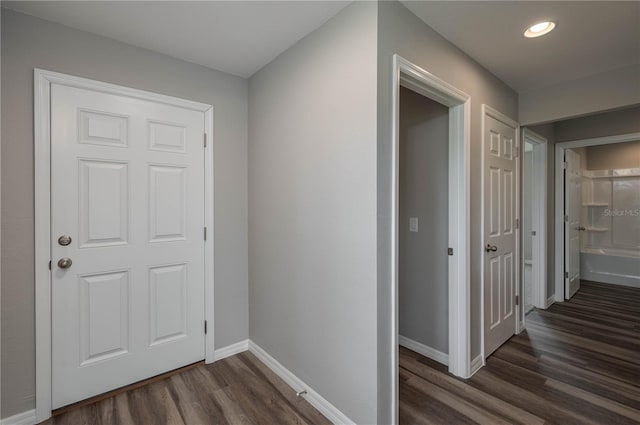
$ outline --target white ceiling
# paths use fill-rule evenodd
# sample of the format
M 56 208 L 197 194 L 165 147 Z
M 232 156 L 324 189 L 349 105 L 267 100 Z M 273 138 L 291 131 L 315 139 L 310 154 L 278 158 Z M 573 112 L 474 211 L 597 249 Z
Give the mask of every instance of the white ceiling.
M 622 67 L 640 63 L 640 2 L 578 1 L 402 1 L 412 12 L 516 90 L 522 92 Z M 51 21 L 104 36 L 243 77 L 249 77 L 303 37 L 320 26 L 347 5 L 348 1 L 141 1 L 2 1 L 3 6 Z M 546 36 L 535 39 L 525 39 L 521 33 L 533 22 L 549 19 L 559 21 L 556 30 Z
M 250 76 L 298 41 L 338 13 L 349 1 L 138 1 L 117 2 L 109 1 L 3 1 L 2 6 L 47 20 L 114 39 L 246 78 Z
M 402 1 L 406 6 L 426 23 L 516 90 L 522 92 L 640 63 L 640 2 L 586 1 Z M 558 22 L 556 29 L 546 36 L 527 40 L 523 35 L 524 30 L 532 24 L 544 20 L 553 20 Z

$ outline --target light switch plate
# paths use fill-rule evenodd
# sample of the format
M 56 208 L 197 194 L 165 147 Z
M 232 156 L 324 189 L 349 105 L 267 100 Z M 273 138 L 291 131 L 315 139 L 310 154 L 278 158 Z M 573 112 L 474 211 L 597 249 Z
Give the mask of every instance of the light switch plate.
M 418 232 L 418 218 L 416 217 L 410 217 L 409 224 L 409 231 L 412 232 Z

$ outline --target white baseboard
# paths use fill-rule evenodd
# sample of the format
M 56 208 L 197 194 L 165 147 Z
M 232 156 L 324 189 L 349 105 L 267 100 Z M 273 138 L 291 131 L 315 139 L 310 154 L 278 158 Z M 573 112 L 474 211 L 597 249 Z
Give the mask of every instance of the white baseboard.
M 398 343 L 402 346 L 418 353 L 433 360 L 445 365 L 448 365 L 448 354 L 444 353 L 433 348 L 425 345 L 421 343 L 398 334 Z
M 36 424 L 36 413 L 35 409 L 34 409 L 6 418 L 0 420 L 0 425 L 32 425 Z
M 214 350 L 214 361 L 220 360 L 248 350 L 249 348 L 249 340 L 245 340 L 219 349 Z
M 260 360 L 297 392 L 304 391 L 308 392 L 303 396 L 308 402 L 325 416 L 330 421 L 335 424 L 355 424 L 347 416 L 320 395 L 287 369 L 259 346 L 252 341 L 249 341 L 249 350 Z
M 472 376 L 479 370 L 484 366 L 484 362 L 482 354 L 480 354 L 474 358 L 471 362 L 470 377 Z
M 544 308 L 546 309 L 550 307 L 555 301 L 555 295 L 551 295 L 546 301 L 545 306 Z
M 631 287 L 636 288 L 640 288 L 640 278 L 638 277 L 621 274 L 606 272 L 599 272 L 591 270 L 581 270 L 581 279 L 591 281 L 610 284 Z

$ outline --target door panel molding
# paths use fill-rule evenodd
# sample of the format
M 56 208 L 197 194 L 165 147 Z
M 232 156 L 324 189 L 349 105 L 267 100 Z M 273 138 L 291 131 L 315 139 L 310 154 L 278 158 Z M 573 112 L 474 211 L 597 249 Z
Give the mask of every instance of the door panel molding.
M 205 226 L 212 232 L 214 228 L 213 131 L 213 107 L 206 104 L 50 71 L 35 68 L 34 73 L 34 172 L 35 194 L 35 294 L 36 334 L 36 416 L 38 423 L 51 417 L 52 399 L 52 385 L 51 272 L 50 268 L 51 254 L 51 134 L 51 85 L 55 84 L 123 96 L 165 104 L 204 113 L 204 132 L 208 142 L 204 152 L 204 186 Z M 214 272 L 214 241 L 212 236 L 205 240 L 205 267 L 204 271 L 205 315 L 209 330 L 205 336 L 205 362 L 214 362 Z M 106 120 L 87 110 L 86 143 L 125 146 L 128 142 L 122 123 L 124 117 L 114 116 Z M 177 145 L 168 147 L 176 150 L 182 148 Z M 167 143 L 164 136 L 162 147 Z M 95 122 L 91 125 L 92 118 Z

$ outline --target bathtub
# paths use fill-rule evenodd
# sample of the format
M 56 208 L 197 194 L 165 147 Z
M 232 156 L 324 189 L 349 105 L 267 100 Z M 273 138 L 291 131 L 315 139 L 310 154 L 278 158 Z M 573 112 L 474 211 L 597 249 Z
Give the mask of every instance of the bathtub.
M 594 281 L 640 288 L 640 251 L 611 248 L 584 248 L 581 252 L 581 279 Z

